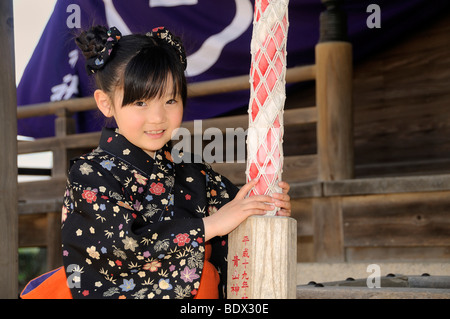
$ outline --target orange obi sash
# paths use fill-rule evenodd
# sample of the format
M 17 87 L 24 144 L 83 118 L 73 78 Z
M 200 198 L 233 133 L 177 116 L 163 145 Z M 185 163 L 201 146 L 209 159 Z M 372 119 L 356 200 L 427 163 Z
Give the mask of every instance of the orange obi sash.
M 205 257 L 203 269 L 202 274 L 200 280 L 200 285 L 197 293 L 194 299 L 219 299 L 219 290 L 218 286 L 220 281 L 220 277 L 214 265 L 209 262 L 211 256 L 212 250 L 211 244 L 208 240 L 205 245 Z
M 20 298 L 25 299 L 73 299 L 69 288 L 67 282 L 64 265 L 34 279 L 28 283 L 20 294 Z M 205 246 L 205 256 L 204 265 L 200 282 L 200 286 L 194 299 L 218 299 L 218 285 L 220 281 L 219 275 L 216 269 L 209 261 L 212 250 L 211 245 L 208 241 Z
M 30 281 L 23 290 L 19 296 L 23 299 L 73 299 L 69 288 L 67 284 L 66 276 L 64 267 L 62 265 L 61 267 L 46 273 Z

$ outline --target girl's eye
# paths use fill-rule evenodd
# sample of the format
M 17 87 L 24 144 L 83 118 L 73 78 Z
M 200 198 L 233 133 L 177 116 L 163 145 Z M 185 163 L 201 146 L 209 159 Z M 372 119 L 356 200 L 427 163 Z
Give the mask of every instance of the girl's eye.
M 166 104 L 173 105 L 171 104 L 175 104 L 178 102 L 174 99 L 171 99 L 167 101 Z
M 145 106 L 146 106 L 146 103 L 142 101 L 138 101 L 134 103 L 135 105 L 140 107 Z

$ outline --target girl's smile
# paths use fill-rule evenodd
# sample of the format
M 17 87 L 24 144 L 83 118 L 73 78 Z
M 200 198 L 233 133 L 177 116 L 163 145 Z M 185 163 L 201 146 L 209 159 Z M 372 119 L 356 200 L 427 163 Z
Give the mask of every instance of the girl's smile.
M 165 130 L 159 130 L 157 131 L 145 131 L 144 133 L 148 136 L 153 139 L 158 139 L 162 137 L 163 137 Z

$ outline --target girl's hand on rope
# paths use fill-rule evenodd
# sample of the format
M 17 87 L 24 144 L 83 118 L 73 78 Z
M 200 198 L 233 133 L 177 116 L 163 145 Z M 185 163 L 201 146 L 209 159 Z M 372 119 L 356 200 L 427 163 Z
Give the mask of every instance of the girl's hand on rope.
M 282 189 L 282 193 L 273 193 L 272 196 L 275 200 L 274 202 L 275 206 L 280 208 L 280 210 L 275 214 L 278 216 L 291 216 L 291 206 L 290 197 L 288 194 L 290 187 L 290 185 L 286 182 L 282 181 L 277 185 Z
M 255 215 L 264 215 L 269 211 L 271 211 L 277 207 L 281 209 L 277 212 L 277 216 L 291 216 L 291 210 L 290 196 L 288 194 L 290 187 L 288 183 L 282 181 L 278 184 L 283 191 L 280 193 L 275 193 L 271 196 L 267 195 L 260 195 L 245 197 L 250 190 L 257 184 L 258 179 L 254 179 L 242 187 L 234 199 L 225 205 L 212 215 L 204 218 L 205 236 L 206 241 L 216 236 L 223 236 L 229 233 L 250 216 Z
M 206 241 L 216 236 L 223 236 L 229 233 L 250 216 L 255 215 L 265 215 L 269 211 L 275 210 L 275 202 L 279 202 L 283 203 L 281 207 L 285 207 L 289 206 L 285 202 L 285 197 L 282 199 L 276 199 L 268 195 L 259 195 L 251 196 L 246 198 L 247 193 L 257 184 L 258 179 L 254 179 L 242 187 L 236 195 L 234 199 L 222 207 L 215 213 L 207 217 L 203 218 L 205 231 L 205 239 Z M 285 190 L 285 185 L 282 189 Z

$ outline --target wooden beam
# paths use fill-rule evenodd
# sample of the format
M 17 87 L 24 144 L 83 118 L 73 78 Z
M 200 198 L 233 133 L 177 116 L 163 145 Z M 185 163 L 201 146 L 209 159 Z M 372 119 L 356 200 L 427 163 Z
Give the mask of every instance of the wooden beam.
M 16 110 L 18 119 L 56 114 L 58 110 L 64 109 L 72 113 L 96 109 L 95 100 L 91 97 L 85 97 L 54 102 L 42 103 L 26 106 L 22 106 Z M 210 95 L 245 90 L 250 88 L 249 79 L 249 75 L 241 75 L 243 76 L 193 83 L 188 85 L 188 98 Z M 315 65 L 308 65 L 289 68 L 286 72 L 286 83 L 292 83 L 314 80 L 316 75 L 316 69 Z
M 0 298 L 17 298 L 18 294 L 18 236 L 17 193 L 17 125 L 16 110 L 17 106 L 15 80 L 14 38 L 13 25 L 13 0 L 0 1 L 0 41 L 1 45 L 0 74 L 0 126 L 2 129 L 2 134 L 0 134 L 0 144 L 2 148 L 2 155 L 0 159 L 0 267 Z
M 450 247 L 450 224 L 448 207 L 450 207 L 450 191 L 405 193 L 362 196 L 342 197 L 342 213 L 344 237 L 344 247 L 409 247 L 413 248 L 424 247 Z M 420 258 L 420 254 L 415 257 Z
M 352 46 L 347 40 L 347 31 L 346 14 L 340 7 L 343 1 L 335 0 L 321 0 L 328 9 L 320 14 L 320 40 L 315 48 L 316 70 L 316 101 L 318 116 L 316 129 L 317 133 L 318 181 L 334 181 L 352 179 L 354 175 L 353 132 L 352 80 L 353 75 Z M 313 206 L 314 250 L 316 261 L 344 261 L 342 213 L 342 202 L 340 198 L 327 197 L 329 198 L 314 198 Z
M 84 111 L 93 110 L 97 108 L 95 101 L 93 97 L 85 97 L 79 98 L 52 102 L 40 103 L 31 105 L 23 106 L 17 109 L 17 119 L 43 116 L 56 114 L 60 110 L 66 110 L 72 112 L 79 112 Z
M 312 216 L 314 233 L 314 249 L 315 261 L 320 262 L 340 262 L 344 261 L 344 254 L 342 216 L 342 199 L 337 197 L 335 198 L 317 198 L 313 200 L 313 218 Z
M 18 144 L 18 154 L 23 154 L 47 151 L 60 148 L 65 149 L 95 148 L 98 144 L 100 139 L 101 132 L 93 132 L 89 133 L 76 134 L 59 137 L 53 137 L 41 138 L 34 141 L 20 141 Z
M 19 215 L 19 247 L 45 247 L 47 244 L 47 232 L 48 226 L 47 213 L 41 213 L 39 214 L 31 214 Z
M 19 202 L 23 203 L 34 202 L 54 201 L 58 199 L 62 199 L 63 197 L 66 184 L 66 177 L 61 176 L 57 178 L 53 178 L 45 180 L 22 182 L 18 184 L 18 188 L 17 195 Z
M 422 193 L 429 192 L 450 191 L 450 174 L 444 174 L 442 175 L 408 176 L 396 177 L 370 178 L 324 182 L 320 181 L 314 181 L 303 183 L 292 183 L 290 193 L 292 198 L 306 198 L 329 197 L 338 197 L 364 195 L 388 194 L 403 193 Z
M 357 179 L 341 181 L 325 182 L 323 188 L 325 196 L 348 196 L 374 194 L 382 194 L 416 192 L 426 192 L 450 190 L 450 174 L 441 175 L 417 176 L 390 177 L 378 178 Z
M 317 110 L 315 106 L 304 108 L 289 109 L 284 111 L 284 126 L 296 126 L 303 125 L 317 122 Z M 243 128 L 245 131 L 248 127 L 248 113 L 243 115 L 239 115 L 224 117 L 220 117 L 202 120 L 202 128 L 205 129 L 212 127 L 219 128 L 222 132 L 226 132 L 226 128 Z M 194 121 L 187 121 L 182 123 L 182 127 L 183 127 L 189 130 L 191 134 L 197 133 L 194 130 Z
M 320 39 L 315 48 L 316 70 L 316 103 L 318 110 L 317 139 L 319 162 L 319 180 L 330 181 L 348 179 L 353 178 L 354 163 L 353 146 L 353 116 L 352 93 L 353 68 L 352 57 L 352 45 L 347 40 L 347 17 L 345 11 L 341 7 L 343 0 L 321 0 L 327 9 L 320 16 Z
M 20 141 L 18 145 L 18 153 L 22 154 L 39 152 L 62 148 L 70 149 L 93 148 L 97 146 L 100 138 L 100 132 L 93 132 L 89 133 L 72 134 L 53 137 L 41 138 L 34 141 Z M 202 130 L 212 127 L 218 127 L 222 132 L 226 132 L 226 128 L 243 128 L 245 131 L 248 127 L 248 115 L 239 115 L 235 116 L 219 118 L 215 118 L 202 120 Z M 307 108 L 292 109 L 285 111 L 285 126 L 296 126 L 313 123 L 317 122 L 317 116 L 316 107 L 309 107 Z M 191 134 L 197 134 L 194 129 L 194 121 L 186 121 L 181 125 L 188 129 Z
M 287 156 L 284 158 L 283 169 L 283 180 L 289 183 L 313 181 L 317 179 L 317 155 L 299 155 L 297 156 Z M 236 163 L 212 163 L 211 165 L 214 170 L 226 177 L 233 183 L 237 185 L 241 185 L 245 184 L 245 175 L 246 163 Z

